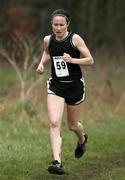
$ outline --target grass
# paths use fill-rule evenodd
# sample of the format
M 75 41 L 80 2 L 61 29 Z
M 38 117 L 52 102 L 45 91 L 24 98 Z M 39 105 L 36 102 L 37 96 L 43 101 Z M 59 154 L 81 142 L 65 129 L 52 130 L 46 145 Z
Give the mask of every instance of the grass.
M 9 88 L 12 87 L 14 83 L 15 79 L 15 75 L 12 70 L 7 68 L 8 69 L 1 70 L 3 69 L 0 69 L 1 73 L 0 71 L 0 87 L 3 87 L 1 88 L 0 89 L 0 97 L 5 96 L 7 96 L 8 92 L 8 88 L 10 92 L 11 89 Z
M 16 121 L 12 123 L 4 121 L 0 121 L 0 168 L 0 180 L 45 180 L 49 179 L 54 180 L 58 179 L 73 180 L 77 179 L 78 180 L 118 180 L 116 179 L 123 180 L 125 176 L 125 142 L 124 144 L 125 136 L 124 129 L 125 125 L 125 121 L 123 119 L 119 120 L 106 121 L 103 121 L 95 123 L 90 122 L 86 124 L 86 128 L 89 135 L 88 150 L 84 157 L 78 160 L 74 158 L 74 148 L 76 144 L 76 138 L 74 134 L 68 131 L 65 125 L 62 130 L 63 141 L 62 152 L 62 160 L 65 168 L 68 174 L 61 176 L 51 175 L 47 172 L 47 168 L 52 159 L 51 158 L 51 151 L 49 137 L 49 132 L 48 128 L 40 123 L 33 122 L 29 125 L 26 121 Z

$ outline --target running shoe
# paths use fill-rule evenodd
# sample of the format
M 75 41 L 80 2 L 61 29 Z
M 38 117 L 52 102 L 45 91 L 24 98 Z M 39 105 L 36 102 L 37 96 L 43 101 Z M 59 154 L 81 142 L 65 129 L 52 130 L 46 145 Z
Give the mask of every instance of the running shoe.
M 65 174 L 62 164 L 60 163 L 56 160 L 55 160 L 51 162 L 51 164 L 48 169 L 48 172 L 52 174 L 56 174 L 60 175 Z
M 78 141 L 77 146 L 75 150 L 75 157 L 78 158 L 82 157 L 82 156 L 86 151 L 86 145 L 88 137 L 87 134 L 84 134 L 85 142 L 84 140 L 83 144 L 80 144 Z

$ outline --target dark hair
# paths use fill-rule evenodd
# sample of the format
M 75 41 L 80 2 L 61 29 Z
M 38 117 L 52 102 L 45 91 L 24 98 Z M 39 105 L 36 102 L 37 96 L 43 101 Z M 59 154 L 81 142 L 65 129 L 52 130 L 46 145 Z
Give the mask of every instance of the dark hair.
M 67 22 L 68 24 L 70 20 L 70 19 L 69 15 L 67 11 L 63 9 L 58 9 L 56 10 L 52 13 L 51 18 L 53 19 L 54 16 L 60 16 L 65 17 L 65 18 Z

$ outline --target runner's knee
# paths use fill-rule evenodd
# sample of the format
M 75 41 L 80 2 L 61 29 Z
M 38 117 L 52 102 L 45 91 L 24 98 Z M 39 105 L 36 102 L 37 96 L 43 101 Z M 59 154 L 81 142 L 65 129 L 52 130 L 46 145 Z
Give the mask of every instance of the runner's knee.
M 50 122 L 50 127 L 53 128 L 58 128 L 60 125 L 59 121 L 52 121 L 54 122 Z

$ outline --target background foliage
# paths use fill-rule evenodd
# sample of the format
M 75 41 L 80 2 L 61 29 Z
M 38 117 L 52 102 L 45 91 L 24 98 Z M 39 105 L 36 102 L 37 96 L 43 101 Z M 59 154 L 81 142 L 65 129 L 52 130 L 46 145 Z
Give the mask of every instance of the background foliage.
M 125 44 L 125 24 L 124 26 L 125 18 L 125 13 L 124 9 L 125 5 L 125 0 L 115 0 L 117 1 L 111 0 L 78 0 L 80 1 L 72 0 L 65 1 L 63 0 L 21 0 L 3 0 L 5 1 L 0 0 L 0 34 L 2 37 L 7 33 L 12 33 L 16 31 L 20 32 L 24 35 L 36 35 L 40 37 L 40 38 L 46 34 L 51 33 L 51 27 L 49 26 L 50 18 L 52 11 L 58 8 L 65 8 L 70 13 L 71 17 L 71 29 L 82 36 L 83 36 L 86 41 L 91 49 L 104 49 L 112 54 L 116 53 L 118 54 L 124 52 Z

